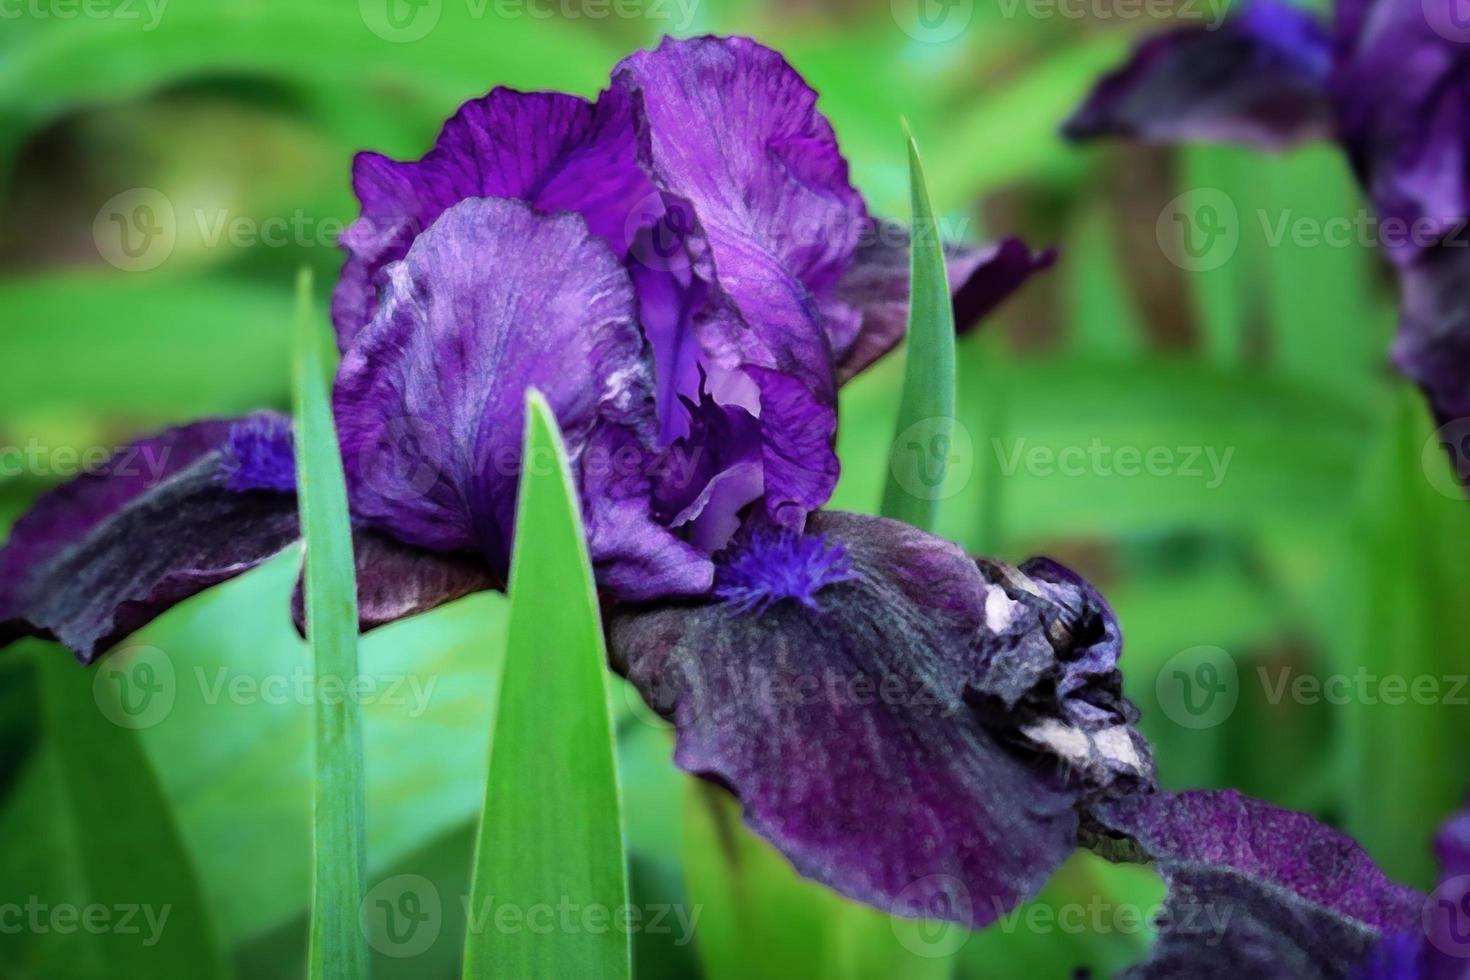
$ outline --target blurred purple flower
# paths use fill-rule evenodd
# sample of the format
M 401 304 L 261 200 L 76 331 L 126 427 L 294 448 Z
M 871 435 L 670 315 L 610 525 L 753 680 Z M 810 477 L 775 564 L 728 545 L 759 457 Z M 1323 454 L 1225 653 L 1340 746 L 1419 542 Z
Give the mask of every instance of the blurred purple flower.
M 1126 64 L 1103 79 L 1063 128 L 1075 140 L 1118 135 L 1150 141 L 1234 141 L 1278 150 L 1311 138 L 1334 137 L 1342 144 L 1376 209 L 1385 250 L 1398 272 L 1402 294 L 1401 326 L 1393 349 L 1394 362 L 1423 389 L 1440 424 L 1470 416 L 1470 169 L 1470 29 L 1460 0 L 1338 0 L 1334 29 L 1318 21 L 1315 14 L 1276 0 L 1250 0 L 1222 25 L 1194 25 L 1144 41 Z
M 1353 840 L 1301 813 L 1282 810 L 1230 790 L 1132 795 L 1097 807 L 1094 847 L 1111 857 L 1154 860 L 1168 887 L 1157 942 L 1148 959 L 1122 974 L 1140 980 L 1193 980 L 1197 978 L 1342 978 L 1346 980 L 1463 980 L 1470 975 L 1470 810 L 1461 810 L 1441 827 L 1434 844 L 1440 867 L 1440 884 L 1429 896 L 1389 880 Z
M 1153 784 L 1152 763 L 1116 669 L 1122 641 L 1111 611 L 1085 582 L 1053 563 L 978 563 L 954 546 L 901 523 L 820 511 L 836 484 L 836 389 L 902 339 L 907 304 L 907 231 L 869 218 L 813 91 L 779 55 L 748 40 L 697 38 L 629 56 L 597 100 L 499 89 L 460 108 L 426 157 L 407 163 L 362 153 L 353 170 L 363 213 L 343 237 L 348 258 L 332 306 L 342 358 L 333 396 L 354 525 L 362 627 L 371 628 L 504 583 L 512 542 L 526 389 L 542 391 L 564 432 L 616 665 L 678 729 L 678 763 L 738 794 L 752 823 L 806 873 L 851 895 L 906 914 L 929 914 L 941 898 L 950 917 L 979 926 L 1033 892 L 1073 849 L 1083 814 L 1092 803 Z M 146 442 L 170 450 L 159 480 L 90 476 L 53 490 L 18 522 L 0 558 L 0 643 L 31 634 L 61 640 L 85 663 L 177 602 L 272 557 L 297 540 L 292 452 L 287 419 L 267 412 L 240 420 L 195 423 Z M 1014 240 L 986 249 L 948 247 L 957 321 L 968 326 L 1051 260 Z

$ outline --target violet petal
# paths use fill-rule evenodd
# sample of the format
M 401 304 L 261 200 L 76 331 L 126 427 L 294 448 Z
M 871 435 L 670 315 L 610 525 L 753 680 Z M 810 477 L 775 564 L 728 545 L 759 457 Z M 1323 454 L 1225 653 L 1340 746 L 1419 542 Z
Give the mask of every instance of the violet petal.
M 992 563 L 980 566 L 955 546 L 893 520 L 818 512 L 800 542 L 757 536 L 739 545 L 721 575 L 723 598 L 690 605 L 614 609 L 609 618 L 610 656 L 654 709 L 675 723 L 679 766 L 728 787 L 742 802 L 747 823 L 784 853 L 802 873 L 859 900 L 902 915 L 934 914 L 978 928 L 1035 892 L 1075 846 L 1080 807 L 1111 793 L 1136 791 L 1153 780 L 1147 749 L 1131 727 L 1134 712 L 1109 683 L 1093 684 L 1062 701 L 1056 693 L 1070 663 L 1088 661 L 1090 644 L 1111 635 L 1106 612 L 1074 592 L 1061 612 L 1024 571 Z M 744 555 L 741 547 L 765 548 L 763 555 Z
M 582 486 L 589 545 L 600 583 L 618 593 L 634 582 L 636 597 L 699 593 L 709 587 L 713 572 L 708 560 L 658 526 L 650 515 L 653 425 L 652 370 L 637 323 L 632 285 L 611 250 L 577 214 L 540 215 L 518 200 L 474 199 L 457 203 L 416 240 L 405 259 L 387 270 L 388 284 L 382 308 L 342 360 L 334 400 L 353 511 L 359 521 L 418 547 L 446 553 L 477 552 L 500 579 L 508 569 L 520 468 L 525 391 L 534 386 L 546 396 L 564 433 L 569 460 Z
M 1193 25 L 1150 38 L 1140 45 L 1124 65 L 1102 79 L 1064 127 L 1064 135 L 1077 140 L 1108 136 L 1162 142 L 1198 140 L 1245 143 L 1276 150 L 1332 133 L 1333 117 L 1328 90 L 1331 61 L 1331 41 L 1314 14 L 1278 0 L 1253 0 L 1221 25 Z
M 906 332 L 910 273 L 909 230 L 901 224 L 884 221 L 873 221 L 851 266 L 838 285 L 833 299 L 838 307 L 837 323 L 843 322 L 842 313 L 849 309 L 856 312 L 856 327 L 848 337 L 833 336 L 839 384 L 847 381 L 896 347 Z M 1056 259 L 1053 251 L 1034 252 L 1017 238 L 982 247 L 945 243 L 947 271 L 954 305 L 956 329 L 964 335 L 1034 274 L 1050 267 Z
M 59 640 L 86 663 L 185 598 L 257 566 L 299 539 L 295 494 L 263 489 L 230 489 L 244 462 L 231 456 L 232 432 L 286 426 L 284 417 L 261 413 L 239 421 L 211 420 L 180 427 L 138 442 L 114 455 L 100 470 L 79 477 L 47 493 L 16 523 L 0 557 L 0 645 L 28 635 Z

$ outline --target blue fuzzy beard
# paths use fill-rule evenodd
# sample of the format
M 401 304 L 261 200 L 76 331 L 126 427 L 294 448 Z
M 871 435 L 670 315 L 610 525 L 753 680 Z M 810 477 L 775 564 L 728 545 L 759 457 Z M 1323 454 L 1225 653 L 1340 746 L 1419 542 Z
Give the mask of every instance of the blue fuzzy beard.
M 225 449 L 228 489 L 235 491 L 263 490 L 290 493 L 296 491 L 296 479 L 293 436 L 290 424 L 281 418 L 254 416 L 236 423 L 231 429 Z
M 724 556 L 717 569 L 715 595 L 738 611 L 762 613 L 781 600 L 792 599 L 811 609 L 819 609 L 816 596 L 824 587 L 857 578 L 844 545 L 831 543 L 822 535 L 800 534 L 786 529 L 760 528 L 736 543 Z

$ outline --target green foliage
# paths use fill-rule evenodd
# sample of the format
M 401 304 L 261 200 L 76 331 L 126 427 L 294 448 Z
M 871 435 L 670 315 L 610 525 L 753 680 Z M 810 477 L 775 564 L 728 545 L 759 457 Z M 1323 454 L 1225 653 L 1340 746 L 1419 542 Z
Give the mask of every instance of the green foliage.
M 315 781 L 314 854 L 309 972 L 310 980 L 363 980 L 367 975 L 367 948 L 359 920 L 365 874 L 365 784 L 360 707 L 354 694 L 358 680 L 358 618 L 352 535 L 342 463 L 327 392 L 328 375 L 323 363 L 323 338 L 312 309 L 310 273 L 303 271 L 298 279 L 294 372 L 296 396 L 296 467 L 302 531 L 306 549 L 303 583 L 307 634 L 313 656 Z
M 526 431 L 509 589 L 510 607 L 505 663 L 494 721 L 485 802 L 477 841 L 463 972 L 471 980 L 513 976 L 547 980 L 583 976 L 627 978 L 631 970 L 629 910 L 620 799 L 608 699 L 601 620 L 574 487 L 554 415 L 538 392 L 527 399 Z

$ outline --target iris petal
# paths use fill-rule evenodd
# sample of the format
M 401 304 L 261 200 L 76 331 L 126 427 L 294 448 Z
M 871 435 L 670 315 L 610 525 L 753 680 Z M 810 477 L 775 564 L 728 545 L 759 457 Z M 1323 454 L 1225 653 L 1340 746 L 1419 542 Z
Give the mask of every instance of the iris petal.
M 534 386 L 546 396 L 564 432 L 570 462 L 580 478 L 591 552 L 601 584 L 628 598 L 703 592 L 713 578 L 710 562 L 654 522 L 648 510 L 655 454 L 651 364 L 636 322 L 632 286 L 610 248 L 576 215 L 541 216 L 519 201 L 476 199 L 457 203 L 415 241 L 404 261 L 388 269 L 388 288 L 378 317 L 364 330 L 342 361 L 334 401 L 354 514 L 360 521 L 413 545 L 441 552 L 478 552 L 501 580 L 508 567 L 519 473 L 525 391 Z
M 0 645 L 28 635 L 60 640 L 85 664 L 180 601 L 264 562 L 298 540 L 295 493 L 261 489 L 230 489 L 243 463 L 230 453 L 233 433 L 287 427 L 284 417 L 261 413 L 240 421 L 211 420 L 173 429 L 136 443 L 114 455 L 107 464 L 51 491 L 17 522 L 0 556 Z
M 898 913 L 937 908 L 966 925 L 983 926 L 1035 892 L 1075 846 L 1080 811 L 1092 800 L 1151 784 L 1149 752 L 1131 728 L 1134 712 L 1117 691 L 1116 677 L 1079 684 L 1068 698 L 1057 694 L 1073 664 L 1089 663 L 1094 644 L 1111 644 L 1110 615 L 1084 592 L 1028 573 L 990 562 L 983 567 L 950 544 L 895 521 L 819 512 L 808 523 L 811 545 L 784 547 L 726 575 L 753 604 L 716 599 L 690 605 L 616 609 L 609 618 L 613 662 L 677 729 L 676 763 L 735 792 L 751 827 L 774 843 L 802 872 L 852 897 Z M 788 559 L 801 568 L 770 567 Z
M 1247 143 L 1273 150 L 1332 133 L 1333 119 L 1328 89 L 1331 60 L 1330 41 L 1313 14 L 1277 0 L 1254 0 L 1222 25 L 1190 26 L 1144 41 L 1124 65 L 1103 79 L 1065 125 L 1064 133 L 1074 139 L 1116 136 L 1159 142 L 1197 140 Z

